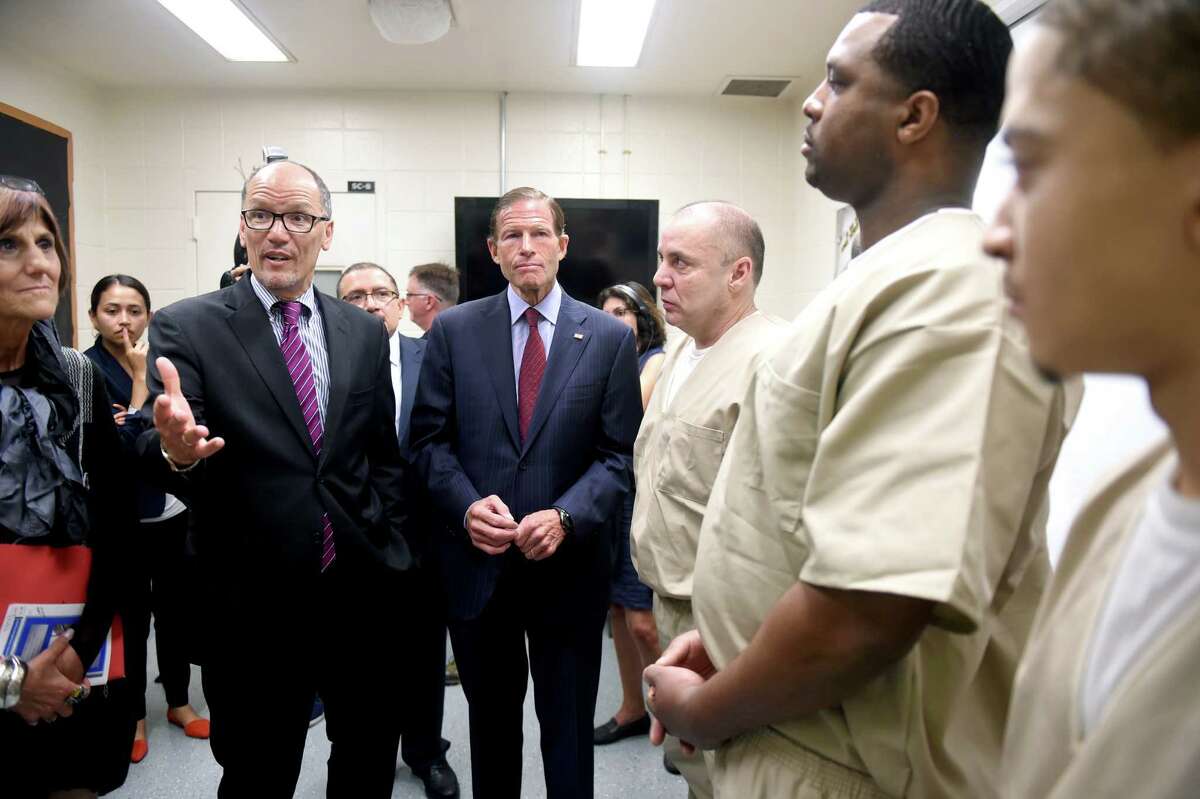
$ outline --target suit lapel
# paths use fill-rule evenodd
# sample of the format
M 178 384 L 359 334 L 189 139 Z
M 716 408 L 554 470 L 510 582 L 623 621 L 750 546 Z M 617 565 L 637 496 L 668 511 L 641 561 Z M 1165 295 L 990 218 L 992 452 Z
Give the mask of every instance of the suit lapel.
M 233 309 L 228 321 L 237 339 L 291 426 L 309 452 L 313 453 L 312 442 L 302 416 L 296 394 L 267 314 L 250 284 L 249 278 L 238 282 L 237 289 L 231 294 L 228 307 Z
M 327 460 L 331 445 L 335 441 L 350 382 L 350 359 L 352 355 L 347 346 L 348 324 L 345 318 L 345 310 L 337 302 L 317 291 L 315 296 L 324 320 L 329 368 L 328 400 L 324 424 L 324 442 L 319 463 L 323 464 Z
M 589 342 L 590 334 L 586 327 L 587 317 L 577 302 L 564 293 L 550 349 L 550 357 L 543 378 L 525 442 L 525 450 L 531 444 L 546 421 L 559 396 L 569 379 Z
M 506 427 L 514 447 L 520 448 L 520 442 L 517 418 L 516 387 L 513 364 L 511 320 L 506 291 L 495 296 L 484 315 L 480 348 L 484 365 L 493 385 Z

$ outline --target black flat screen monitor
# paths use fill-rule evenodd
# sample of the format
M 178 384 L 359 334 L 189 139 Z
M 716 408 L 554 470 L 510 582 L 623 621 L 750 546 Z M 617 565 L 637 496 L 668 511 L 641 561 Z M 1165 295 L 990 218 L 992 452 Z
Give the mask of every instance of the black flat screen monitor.
M 602 289 L 619 282 L 637 281 L 655 295 L 652 279 L 657 266 L 658 200 L 557 199 L 564 211 L 569 242 L 567 255 L 559 266 L 558 279 L 567 295 L 592 305 Z M 455 197 L 456 266 L 460 276 L 460 302 L 478 299 L 501 292 L 507 284 L 498 265 L 491 259 L 486 242 L 491 214 L 497 197 Z

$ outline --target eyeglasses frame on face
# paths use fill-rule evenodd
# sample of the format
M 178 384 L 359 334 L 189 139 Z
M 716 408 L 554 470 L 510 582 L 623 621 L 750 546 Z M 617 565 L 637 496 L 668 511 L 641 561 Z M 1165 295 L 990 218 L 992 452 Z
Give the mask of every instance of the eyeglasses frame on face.
M 0 174 L 0 185 L 11 190 L 16 191 L 33 192 L 45 197 L 45 193 L 41 186 L 34 180 L 18 176 L 12 175 Z
M 368 297 L 378 306 L 382 307 L 399 298 L 403 303 L 404 299 L 399 293 L 389 289 L 380 289 L 372 292 L 351 292 L 342 297 L 343 300 L 360 307 L 366 307 Z M 380 301 L 376 294 L 385 294 L 390 295 L 386 300 Z
M 305 234 L 311 232 L 317 221 L 330 221 L 330 216 L 319 216 L 297 211 L 281 213 L 272 212 L 265 209 L 243 209 L 240 213 L 245 224 L 248 229 L 259 231 L 270 231 L 278 220 L 287 232 L 299 234 Z M 289 215 L 301 215 L 310 218 L 309 228 L 303 230 L 296 230 L 288 226 L 284 217 Z M 272 218 L 270 223 L 265 227 L 256 227 L 251 224 L 246 214 L 250 213 L 271 214 Z
M 431 292 L 407 292 L 403 295 L 406 301 L 409 297 L 432 297 L 439 302 L 441 302 L 441 298 L 437 295 Z

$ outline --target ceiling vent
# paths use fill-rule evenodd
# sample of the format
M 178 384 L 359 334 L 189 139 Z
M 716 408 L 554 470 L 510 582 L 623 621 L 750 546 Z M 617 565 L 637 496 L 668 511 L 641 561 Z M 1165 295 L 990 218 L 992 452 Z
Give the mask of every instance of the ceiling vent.
M 734 77 L 727 79 L 719 94 L 723 96 L 733 96 L 771 98 L 779 98 L 794 81 L 790 78 L 768 78 Z
M 425 44 L 441 38 L 449 31 L 454 18 L 449 0 L 368 0 L 370 16 L 382 37 L 389 42 L 396 44 Z

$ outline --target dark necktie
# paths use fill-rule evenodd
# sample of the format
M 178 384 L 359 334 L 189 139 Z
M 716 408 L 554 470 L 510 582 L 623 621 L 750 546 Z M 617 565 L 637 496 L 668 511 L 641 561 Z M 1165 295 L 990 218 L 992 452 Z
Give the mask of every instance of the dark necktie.
M 283 333 L 280 345 L 316 455 L 320 457 L 323 441 L 323 430 L 312 362 L 310 355 L 300 334 L 299 321 L 303 305 L 297 301 L 283 301 L 276 303 L 283 321 Z M 322 539 L 321 572 L 325 571 L 334 562 L 336 555 L 332 525 L 327 513 L 322 515 Z
M 538 330 L 539 312 L 531 306 L 525 313 L 525 318 L 529 326 L 529 334 L 522 357 L 519 376 L 518 397 L 519 429 L 523 444 L 533 415 L 546 364 L 546 354 Z

